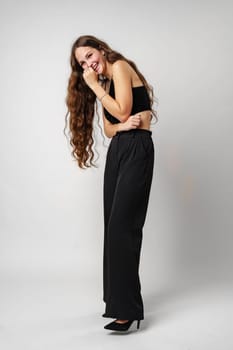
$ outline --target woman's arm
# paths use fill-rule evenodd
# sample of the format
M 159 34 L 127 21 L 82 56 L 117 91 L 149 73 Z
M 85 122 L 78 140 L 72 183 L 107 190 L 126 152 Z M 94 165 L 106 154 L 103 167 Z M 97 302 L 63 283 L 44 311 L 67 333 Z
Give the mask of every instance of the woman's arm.
M 137 128 L 140 124 L 141 120 L 141 118 L 140 114 L 133 115 L 128 118 L 127 121 L 122 123 L 122 122 L 115 124 L 113 124 L 107 120 L 103 110 L 103 120 L 104 132 L 107 137 L 112 138 L 117 132 L 118 131 L 124 131 Z
M 114 83 L 115 95 L 115 99 L 111 97 L 97 81 L 93 82 L 90 87 L 99 99 L 100 99 L 103 106 L 110 114 L 116 118 L 121 122 L 125 122 L 129 118 L 132 107 L 132 95 L 131 78 L 129 66 L 127 62 L 122 60 L 117 60 L 112 66 L 112 74 L 113 74 L 112 78 Z
M 105 135 L 109 138 L 111 138 L 118 132 L 116 131 L 120 131 L 121 127 L 121 123 L 113 124 L 107 120 L 105 116 L 103 114 L 103 121 L 104 131 Z

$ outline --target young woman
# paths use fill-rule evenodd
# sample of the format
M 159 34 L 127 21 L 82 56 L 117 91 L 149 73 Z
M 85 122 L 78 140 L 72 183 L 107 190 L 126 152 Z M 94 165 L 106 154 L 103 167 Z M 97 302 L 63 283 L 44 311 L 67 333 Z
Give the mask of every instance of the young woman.
M 144 313 L 139 274 L 139 264 L 142 239 L 142 231 L 146 216 L 154 166 L 154 147 L 150 125 L 153 116 L 158 119 L 153 107 L 153 90 L 135 64 L 121 54 L 111 49 L 107 43 L 93 36 L 80 36 L 74 43 L 71 50 L 70 64 L 72 69 L 68 85 L 66 122 L 69 115 L 70 143 L 73 148 L 72 154 L 82 169 L 93 165 L 93 121 L 97 99 L 101 102 L 103 110 L 103 123 L 105 135 L 111 139 L 106 158 L 104 177 L 104 236 L 103 259 L 103 299 L 106 304 L 103 317 L 116 318 L 116 320 L 108 324 L 103 328 L 113 330 L 124 331 L 128 330 L 133 321 L 137 320 L 137 328 L 139 328 L 140 320 L 144 319 Z

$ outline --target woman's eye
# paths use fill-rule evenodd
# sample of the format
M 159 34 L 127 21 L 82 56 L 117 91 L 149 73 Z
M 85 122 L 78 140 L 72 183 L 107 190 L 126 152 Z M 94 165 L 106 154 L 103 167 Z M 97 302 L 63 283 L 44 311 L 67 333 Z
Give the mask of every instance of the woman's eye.
M 92 56 L 92 54 L 91 52 L 88 56 L 88 58 Z

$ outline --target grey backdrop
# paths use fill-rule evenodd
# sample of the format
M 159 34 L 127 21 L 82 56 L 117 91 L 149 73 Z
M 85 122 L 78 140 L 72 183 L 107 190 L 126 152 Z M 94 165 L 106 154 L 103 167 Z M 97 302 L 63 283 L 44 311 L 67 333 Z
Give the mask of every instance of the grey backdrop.
M 97 149 L 100 155 L 97 169 L 80 170 L 70 155 L 71 150 L 63 133 L 66 109 L 65 102 L 67 83 L 70 71 L 69 62 L 70 49 L 73 42 L 80 34 L 93 34 L 106 41 L 114 48 L 135 62 L 153 87 L 158 100 L 159 123 L 152 125 L 153 138 L 155 145 L 155 170 L 143 240 L 140 270 L 143 291 L 153 298 L 153 291 L 162 286 L 175 283 L 218 284 L 232 281 L 233 247 L 232 226 L 232 123 L 233 107 L 232 90 L 233 86 L 232 71 L 233 52 L 232 47 L 232 3 L 228 1 L 110 1 L 13 1 L 1 1 L 1 29 L 0 33 L 1 56 L 0 75 L 1 103 L 0 107 L 1 123 L 1 208 L 0 265 L 2 281 L 23 276 L 64 276 L 77 281 L 84 291 L 91 285 L 100 301 L 102 297 L 102 265 L 103 219 L 102 192 L 104 164 L 109 139 L 103 140 L 96 123 Z

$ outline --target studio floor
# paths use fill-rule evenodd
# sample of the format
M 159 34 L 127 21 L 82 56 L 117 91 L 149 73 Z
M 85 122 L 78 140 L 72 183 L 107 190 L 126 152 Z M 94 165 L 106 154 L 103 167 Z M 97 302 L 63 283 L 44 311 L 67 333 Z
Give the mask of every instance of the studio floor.
M 145 312 L 145 319 L 141 321 L 140 330 L 136 329 L 136 322 L 130 327 L 131 331 L 123 334 L 105 330 L 104 325 L 114 320 L 101 317 L 104 310 L 104 304 L 101 298 L 101 281 L 89 283 L 85 278 L 81 284 L 76 276 L 49 274 L 37 274 L 33 275 L 20 274 L 3 274 L 1 279 L 0 302 L 0 348 L 4 350 L 42 350 L 105 349 L 172 350 L 223 350 L 233 350 L 232 326 L 233 322 L 233 286 L 229 283 L 221 283 L 217 281 L 207 284 L 200 284 L 172 286 L 157 286 L 144 291 L 143 297 Z

